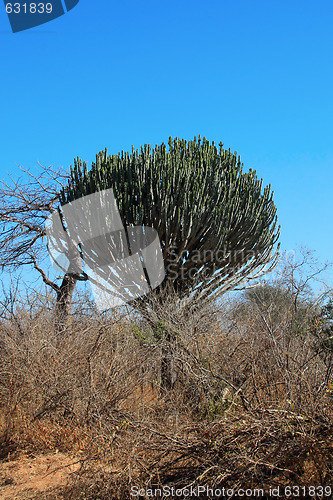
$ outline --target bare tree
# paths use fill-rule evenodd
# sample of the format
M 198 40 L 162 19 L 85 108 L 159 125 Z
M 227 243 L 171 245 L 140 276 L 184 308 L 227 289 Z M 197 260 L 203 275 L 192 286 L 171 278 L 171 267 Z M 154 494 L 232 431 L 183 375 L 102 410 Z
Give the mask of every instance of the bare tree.
M 8 181 L 3 179 L 0 183 L 0 226 L 1 230 L 0 247 L 0 265 L 2 270 L 16 270 L 24 266 L 32 266 L 41 276 L 44 283 L 56 293 L 55 317 L 59 328 L 63 328 L 70 314 L 72 298 L 77 281 L 87 279 L 86 274 L 65 273 L 53 280 L 48 276 L 46 263 L 47 247 L 45 222 L 52 213 L 60 210 L 59 192 L 69 178 L 65 170 L 61 168 L 55 169 L 41 166 L 37 173 L 21 168 L 22 176 L 16 180 L 10 176 Z

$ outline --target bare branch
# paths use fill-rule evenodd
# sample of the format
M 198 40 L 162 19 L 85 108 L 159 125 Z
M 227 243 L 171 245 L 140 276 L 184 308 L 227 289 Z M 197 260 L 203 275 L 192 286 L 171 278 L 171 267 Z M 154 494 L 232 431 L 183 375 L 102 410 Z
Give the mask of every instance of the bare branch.
M 68 174 L 62 169 L 53 169 L 42 167 L 42 172 L 34 173 L 21 167 L 21 171 L 26 175 L 15 180 L 13 177 L 9 176 L 10 181 L 4 180 L 0 181 L 0 226 L 2 235 L 0 241 L 0 267 L 5 268 L 16 268 L 25 264 L 33 264 L 35 268 L 36 254 L 41 252 L 46 246 L 38 244 L 46 234 L 45 221 L 57 208 L 59 204 L 59 185 L 64 184 Z M 34 255 L 34 259 L 31 259 L 31 251 Z
M 55 283 L 50 280 L 47 276 L 45 272 L 39 267 L 35 258 L 33 256 L 33 261 L 34 267 L 41 275 L 44 283 L 49 286 L 58 293 L 60 291 L 60 287 Z

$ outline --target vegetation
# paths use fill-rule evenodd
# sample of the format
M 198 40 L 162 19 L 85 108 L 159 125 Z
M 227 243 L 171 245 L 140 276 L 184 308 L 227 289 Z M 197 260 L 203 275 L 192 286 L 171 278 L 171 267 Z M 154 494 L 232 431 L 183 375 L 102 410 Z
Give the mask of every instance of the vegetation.
M 107 155 L 107 150 L 98 154 L 89 172 L 85 163 L 77 159 L 71 171 L 71 178 L 61 192 L 61 201 L 63 205 L 90 194 L 107 189 L 113 190 L 123 224 L 127 227 L 132 226 L 153 227 L 158 233 L 163 253 L 166 276 L 155 294 L 163 296 L 165 289 L 172 287 L 178 299 L 187 298 L 187 304 L 196 305 L 212 300 L 247 281 L 274 266 L 277 256 L 274 246 L 279 236 L 273 195 L 269 185 L 262 191 L 262 182 L 257 179 L 255 171 L 245 173 L 239 157 L 224 149 L 221 142 L 218 149 L 215 144 L 200 138 L 189 141 L 169 138 L 168 147 L 163 143 L 153 149 L 147 144 L 136 151 Z
M 59 331 L 64 329 L 71 310 L 71 301 L 77 280 L 87 280 L 86 276 L 73 273 L 65 273 L 51 280 L 48 271 L 50 261 L 46 244 L 46 231 L 45 224 L 47 219 L 60 208 L 59 192 L 68 178 L 68 173 L 61 168 L 57 169 L 41 166 L 40 171 L 35 173 L 21 169 L 24 178 L 1 180 L 0 185 L 0 266 L 2 271 L 10 272 L 31 267 L 42 277 L 43 281 L 56 295 L 54 311 Z
M 141 300 L 134 301 L 133 305 L 152 318 L 151 309 L 173 291 L 175 300 L 185 302 L 188 310 L 198 307 L 239 286 L 273 268 L 276 262 L 278 248 L 274 249 L 279 233 L 271 189 L 269 185 L 262 191 L 262 182 L 257 179 L 255 171 L 245 173 L 239 157 L 228 150 L 200 138 L 188 141 L 170 138 L 168 148 L 164 143 L 152 150 L 150 145 L 143 146 L 140 151 L 107 156 L 107 151 L 99 153 L 89 172 L 86 164 L 77 159 L 69 176 L 66 171 L 43 168 L 39 175 L 24 171 L 25 179 L 2 181 L 0 188 L 0 226 L 2 233 L 0 240 L 0 267 L 9 270 L 31 265 L 39 272 L 43 280 L 56 294 L 55 311 L 60 331 L 64 329 L 71 312 L 71 301 L 77 281 L 89 279 L 80 266 L 75 271 L 68 269 L 55 279 L 50 279 L 44 260 L 46 255 L 46 219 L 56 212 L 60 214 L 69 243 L 68 252 L 73 251 L 74 245 L 68 232 L 61 206 L 86 195 L 110 188 L 114 193 L 124 227 L 142 226 L 156 228 L 162 248 L 165 271 L 165 278 L 158 288 Z
M 291 262 L 268 282 L 231 300 L 227 298 L 193 313 L 185 319 L 165 300 L 165 321 L 160 323 L 158 337 L 142 317 L 116 310 L 108 314 L 97 314 L 84 296 L 74 298 L 72 323 L 61 336 L 54 329 L 46 296 L 35 294 L 21 299 L 15 291 L 2 305 L 0 356 L 0 390 L 1 412 L 4 417 L 2 429 L 2 458 L 10 461 L 23 451 L 34 456 L 55 451 L 71 456 L 80 466 L 67 486 L 53 492 L 46 498 L 81 499 L 128 499 L 134 486 L 144 488 L 202 486 L 217 488 L 261 488 L 269 499 L 269 487 L 304 486 L 331 485 L 333 477 L 331 457 L 333 448 L 333 387 L 332 382 L 333 350 L 326 341 L 331 327 L 330 310 L 331 289 L 319 296 L 309 292 L 307 277 L 297 275 L 298 262 Z M 163 332 L 170 318 L 177 337 L 177 354 L 174 359 L 179 375 L 173 391 L 160 391 L 160 373 L 164 347 Z M 303 324 L 300 330 L 290 330 L 298 314 L 298 303 L 301 299 Z
M 221 142 L 218 149 L 215 144 L 200 138 L 189 141 L 169 138 L 168 146 L 163 143 L 153 149 L 147 144 L 136 151 L 107 155 L 107 150 L 98 154 L 89 172 L 86 164 L 77 158 L 68 185 L 61 191 L 61 204 L 65 205 L 84 196 L 108 189 L 113 190 L 123 224 L 126 228 L 136 226 L 152 227 L 157 231 L 162 250 L 165 270 L 165 278 L 160 285 L 145 296 L 131 302 L 151 323 L 156 330 L 160 331 L 159 323 L 164 320 L 165 300 L 177 305 L 185 317 L 228 291 L 245 284 L 252 278 L 257 278 L 275 266 L 279 249 L 274 247 L 279 235 L 273 195 L 269 185 L 262 192 L 262 183 L 251 169 L 245 174 L 239 157 L 224 149 Z M 175 330 L 172 326 L 165 329 L 165 338 L 168 342 L 162 362 L 162 385 L 169 389 L 173 387 L 177 377 L 174 360 L 177 349 Z M 100 266 L 96 260 L 96 270 Z
M 29 183 L 2 184 L 0 199 L 0 221 L 3 231 L 0 243 L 0 257 L 3 270 L 32 265 L 40 273 L 45 284 L 57 294 L 55 322 L 53 299 L 49 293 L 33 292 L 22 298 L 16 285 L 0 300 L 0 458 L 7 462 L 23 454 L 62 453 L 79 465 L 68 484 L 50 493 L 44 498 L 126 500 L 137 487 L 146 491 L 140 498 L 150 498 L 149 489 L 168 487 L 178 489 L 177 498 L 186 498 L 186 488 L 257 488 L 269 499 L 269 487 L 328 485 L 333 481 L 333 407 L 332 290 L 327 286 L 319 295 L 312 286 L 328 266 L 320 266 L 309 252 L 303 251 L 299 260 L 287 259 L 269 279 L 263 280 L 262 274 L 276 264 L 277 254 L 274 249 L 279 233 L 270 187 L 263 189 L 254 172 L 244 173 L 238 157 L 204 140 L 187 142 L 176 139 L 164 145 L 112 156 L 100 152 L 91 170 L 77 159 L 70 177 L 45 171 Z M 45 250 L 45 220 L 54 212 L 62 213 L 62 206 L 82 196 L 112 187 L 124 226 L 147 225 L 157 230 L 166 262 L 166 276 L 163 284 L 130 307 L 97 312 L 89 295 L 74 289 L 78 280 L 87 280 L 86 274 L 67 272 L 52 282 L 41 264 Z M 255 276 L 257 286 L 232 297 L 226 292 L 247 284 Z M 0 485 L 1 495 L 9 484 L 6 477 Z M 71 322 L 64 321 L 71 311 Z

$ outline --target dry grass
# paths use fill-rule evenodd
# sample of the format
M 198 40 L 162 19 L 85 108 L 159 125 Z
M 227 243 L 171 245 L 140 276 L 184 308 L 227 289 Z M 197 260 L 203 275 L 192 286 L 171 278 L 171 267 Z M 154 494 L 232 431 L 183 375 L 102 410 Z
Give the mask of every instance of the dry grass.
M 87 312 L 76 314 L 71 324 L 61 336 L 55 334 L 51 315 L 42 303 L 32 308 L 19 308 L 1 324 L 0 354 L 1 358 L 0 383 L 1 413 L 4 418 L 2 428 L 2 460 L 8 460 L 22 450 L 28 453 L 48 453 L 57 451 L 75 456 L 82 466 L 73 476 L 71 484 L 57 498 L 80 499 L 129 499 L 132 485 L 144 488 L 171 485 L 178 488 L 194 485 L 265 488 L 288 485 L 324 485 L 332 483 L 333 420 L 332 353 L 318 343 L 322 327 L 311 308 L 304 308 L 296 330 L 293 305 L 287 302 L 283 305 L 267 301 L 263 304 L 243 302 L 229 306 L 225 305 L 201 311 L 183 321 L 181 312 L 168 308 L 162 323 L 177 333 L 177 349 L 175 356 L 178 379 L 172 392 L 160 387 L 160 365 L 164 338 L 158 338 L 144 321 L 117 312 L 107 317 Z

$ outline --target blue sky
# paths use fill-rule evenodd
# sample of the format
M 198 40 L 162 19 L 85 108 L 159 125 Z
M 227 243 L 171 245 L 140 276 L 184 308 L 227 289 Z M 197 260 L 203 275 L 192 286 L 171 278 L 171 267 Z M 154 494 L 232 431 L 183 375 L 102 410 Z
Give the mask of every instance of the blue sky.
M 67 14 L 45 25 L 15 34 L 11 32 L 4 6 L 0 4 L 1 80 L 1 146 L 0 177 L 16 172 L 19 165 L 32 168 L 39 162 L 45 165 L 70 165 L 76 155 L 91 162 L 98 151 L 106 147 L 113 153 L 146 143 L 165 143 L 170 135 L 189 139 L 198 134 L 224 144 L 240 154 L 245 167 L 256 169 L 259 177 L 272 185 L 281 231 L 281 248 L 289 251 L 300 244 L 316 250 L 319 259 L 333 261 L 332 187 L 333 183 L 333 29 L 333 2 L 329 0 L 315 2 L 307 0 L 279 1 L 266 0 L 144 1 L 80 0 L 77 6 Z

